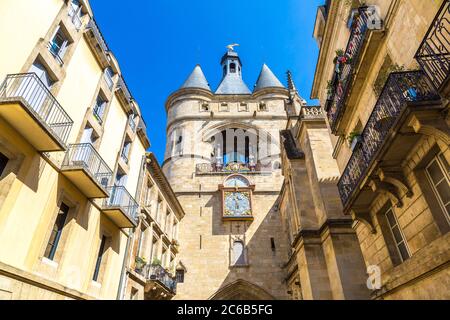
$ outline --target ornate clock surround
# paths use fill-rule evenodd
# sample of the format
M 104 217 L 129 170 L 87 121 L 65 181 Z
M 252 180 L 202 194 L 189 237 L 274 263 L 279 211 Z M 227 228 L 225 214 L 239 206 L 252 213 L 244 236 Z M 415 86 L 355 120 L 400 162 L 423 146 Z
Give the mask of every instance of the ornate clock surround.
M 239 174 L 234 174 L 229 176 L 225 179 L 224 184 L 219 185 L 219 191 L 221 192 L 222 204 L 222 221 L 250 221 L 254 220 L 253 213 L 252 196 L 255 186 L 250 184 L 247 178 Z M 231 186 L 228 182 L 233 180 L 233 179 L 247 182 L 243 185 L 237 185 Z M 239 203 L 243 205 L 239 209 Z

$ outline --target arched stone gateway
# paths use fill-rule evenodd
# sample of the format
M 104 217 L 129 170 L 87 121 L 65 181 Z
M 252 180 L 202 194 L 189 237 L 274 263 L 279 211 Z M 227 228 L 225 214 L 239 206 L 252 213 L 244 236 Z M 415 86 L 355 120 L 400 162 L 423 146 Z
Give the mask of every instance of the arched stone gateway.
M 263 289 L 260 287 L 247 281 L 239 279 L 227 285 L 220 289 L 213 295 L 208 300 L 275 300 L 275 298 Z

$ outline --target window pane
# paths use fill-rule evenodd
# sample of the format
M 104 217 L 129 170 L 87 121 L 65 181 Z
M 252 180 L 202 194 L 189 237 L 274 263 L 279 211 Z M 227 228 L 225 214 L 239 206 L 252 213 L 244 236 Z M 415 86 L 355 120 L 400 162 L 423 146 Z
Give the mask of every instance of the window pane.
M 9 160 L 4 154 L 0 153 L 0 175 L 2 174 L 7 164 L 7 163 Z
M 441 154 L 439 155 L 440 161 L 442 165 L 445 169 L 448 175 L 449 173 L 450 175 L 450 166 L 445 158 L 443 154 Z
M 393 213 L 392 209 L 390 209 L 390 210 L 386 212 L 386 216 L 388 220 L 389 224 L 391 228 L 397 224 L 394 216 Z
M 436 160 L 433 160 L 433 161 L 429 166 L 427 169 L 432 181 L 436 184 L 437 183 L 444 178 L 443 174 Z
M 49 240 L 44 254 L 45 257 L 51 260 L 53 260 L 60 238 L 62 232 L 64 227 L 69 210 L 69 208 L 66 204 L 62 203 L 59 210 L 55 223 L 53 226 Z
M 443 180 L 441 183 L 436 186 L 437 191 L 444 205 L 445 205 L 450 202 L 450 187 L 446 180 Z
M 408 259 L 410 257 L 406 247 L 405 243 L 401 243 L 398 247 L 402 260 L 404 261 Z
M 103 256 L 105 250 L 106 238 L 107 237 L 103 236 L 102 237 L 98 254 L 95 268 L 93 278 L 94 281 L 97 281 L 98 279 L 100 268 Z
M 392 232 L 394 236 L 394 238 L 396 242 L 397 243 L 398 243 L 402 242 L 403 238 L 398 227 L 399 226 L 394 226 L 396 227 L 392 228 Z

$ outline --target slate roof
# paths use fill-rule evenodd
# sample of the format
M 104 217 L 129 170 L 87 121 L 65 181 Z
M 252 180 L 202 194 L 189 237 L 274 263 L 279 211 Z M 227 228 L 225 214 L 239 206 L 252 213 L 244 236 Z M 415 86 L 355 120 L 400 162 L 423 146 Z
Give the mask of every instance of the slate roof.
M 190 75 L 181 87 L 182 88 L 200 88 L 205 89 L 210 91 L 211 90 L 204 74 L 200 66 L 201 65 L 196 65 L 196 66 Z

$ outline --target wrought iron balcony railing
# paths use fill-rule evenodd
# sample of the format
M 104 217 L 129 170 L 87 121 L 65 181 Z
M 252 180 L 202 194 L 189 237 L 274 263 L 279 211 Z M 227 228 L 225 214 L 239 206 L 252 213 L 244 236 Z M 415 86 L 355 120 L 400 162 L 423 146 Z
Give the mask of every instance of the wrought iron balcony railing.
M 135 222 L 136 226 L 138 224 L 139 220 L 138 216 L 139 206 L 135 200 L 127 190 L 124 186 L 111 186 L 107 188 L 109 194 L 109 198 L 105 198 L 103 201 L 103 208 L 118 208 L 126 214 L 128 218 Z
M 154 265 L 147 264 L 141 269 L 135 270 L 142 275 L 148 280 L 151 280 L 159 282 L 162 285 L 168 290 L 174 294 L 176 293 L 177 282 L 176 278 L 172 277 L 169 273 L 165 268 L 158 264 Z
M 450 72 L 450 0 L 445 0 L 442 5 L 419 48 L 418 52 L 416 54 L 416 59 L 431 80 L 434 86 L 440 91 L 442 87 L 448 80 Z
M 112 171 L 103 159 L 99 154 L 92 144 L 88 143 L 83 143 L 81 144 L 73 144 L 69 145 L 69 149 L 67 151 L 62 165 L 62 169 L 82 169 L 86 171 L 98 184 L 102 186 L 106 189 L 108 186 L 112 176 Z
M 53 134 L 62 144 L 66 143 L 71 129 L 73 125 L 73 121 L 59 103 L 46 86 L 35 73 L 26 73 L 22 74 L 11 74 L 6 77 L 0 88 L 0 101 L 7 102 L 21 101 L 25 108 L 27 108 L 41 124 L 50 129 Z
M 385 139 L 389 133 L 407 104 L 411 102 L 435 101 L 440 99 L 438 94 L 431 84 L 423 71 L 410 71 L 406 72 L 401 72 L 391 73 L 375 106 L 361 134 L 361 141 L 354 151 L 338 183 L 338 187 L 341 199 L 345 207 L 348 204 L 349 200 L 367 172 L 385 141 Z
M 337 59 L 335 71 L 331 81 L 329 90 L 331 90 L 325 107 L 332 132 L 335 133 L 337 122 L 344 112 L 346 100 L 354 77 L 354 71 L 359 59 L 362 47 L 367 35 L 369 28 L 368 24 L 370 19 L 374 19 L 373 14 L 369 7 L 362 7 L 358 9 L 358 14 L 353 19 L 351 34 L 345 51 L 341 59 Z

